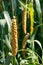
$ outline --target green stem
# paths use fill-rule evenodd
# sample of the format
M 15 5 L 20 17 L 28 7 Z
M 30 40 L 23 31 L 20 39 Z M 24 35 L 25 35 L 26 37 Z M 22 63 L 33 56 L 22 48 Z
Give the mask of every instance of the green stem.
M 2 4 L 4 11 L 5 9 L 4 1 L 2 0 Z
M 15 65 L 15 60 L 14 62 L 15 57 L 13 55 L 12 58 L 12 65 Z
M 14 8 L 13 1 L 11 0 L 12 6 L 12 13 L 14 17 Z

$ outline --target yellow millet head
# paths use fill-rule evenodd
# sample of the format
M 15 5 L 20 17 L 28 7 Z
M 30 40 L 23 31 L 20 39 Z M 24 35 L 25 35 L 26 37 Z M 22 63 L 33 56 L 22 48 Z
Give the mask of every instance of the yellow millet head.
M 26 34 L 26 26 L 27 14 L 27 9 L 24 9 L 22 12 L 22 26 L 24 34 Z
M 18 49 L 18 42 L 17 31 L 17 22 L 16 24 L 17 21 L 15 17 L 13 20 L 12 18 L 12 39 L 11 43 L 12 47 L 12 55 L 15 56 L 16 56 Z

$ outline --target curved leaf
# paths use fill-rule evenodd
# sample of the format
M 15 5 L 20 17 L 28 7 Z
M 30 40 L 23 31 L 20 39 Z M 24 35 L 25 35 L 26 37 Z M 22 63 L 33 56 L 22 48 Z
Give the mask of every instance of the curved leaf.
M 42 46 L 40 42 L 38 40 L 34 40 L 34 42 L 36 42 L 40 47 L 42 51 Z
M 11 19 L 8 12 L 6 11 L 2 12 L 4 13 L 4 16 L 6 21 L 8 25 L 9 31 L 11 31 Z

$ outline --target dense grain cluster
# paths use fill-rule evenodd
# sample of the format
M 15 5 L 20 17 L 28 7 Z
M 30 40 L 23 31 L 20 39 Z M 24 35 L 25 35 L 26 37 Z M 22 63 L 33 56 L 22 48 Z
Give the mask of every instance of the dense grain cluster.
M 30 10 L 30 34 L 32 34 L 34 30 L 33 25 L 34 27 L 34 11 L 32 7 Z
M 23 41 L 22 42 L 22 49 L 25 49 L 27 43 L 25 42 L 27 41 L 29 37 L 29 33 L 27 33 L 24 37 Z
M 27 33 L 24 38 L 22 42 L 22 47 L 23 51 L 22 52 L 24 58 L 25 56 L 25 50 L 24 50 L 27 44 L 27 41 L 29 37 L 29 33 Z
M 27 18 L 26 20 L 27 16 L 27 9 L 24 9 L 22 13 L 22 25 L 23 31 L 26 35 L 26 22 Z
M 12 18 L 12 43 L 11 41 L 12 45 L 12 52 L 13 56 L 16 56 L 18 48 L 18 43 L 17 32 L 17 21 L 15 17 L 13 20 Z

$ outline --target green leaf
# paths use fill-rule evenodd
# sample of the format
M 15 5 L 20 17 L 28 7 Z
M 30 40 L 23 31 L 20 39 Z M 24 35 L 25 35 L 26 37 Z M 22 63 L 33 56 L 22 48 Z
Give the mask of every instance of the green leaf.
M 12 61 L 13 59 L 13 65 L 18 65 L 18 61 L 17 61 L 16 57 L 13 56 L 12 59 L 13 57 Z
M 42 65 L 43 63 L 43 48 L 42 50 Z
M 9 40 L 6 34 L 5 37 L 5 43 L 9 49 L 10 50 L 12 50 L 12 48 Z
M 40 47 L 42 51 L 42 46 L 40 42 L 37 40 L 33 40 L 34 42 L 35 43 L 36 42 Z M 32 43 L 31 42 L 31 40 L 27 40 L 27 43 Z M 30 45 L 31 45 L 32 44 L 30 44 Z
M 38 17 L 39 15 L 40 17 L 41 11 L 40 1 L 39 0 L 35 0 L 36 5 L 36 9 L 38 13 Z
M 26 3 L 25 5 L 22 1 L 18 0 L 19 4 L 20 2 L 21 7 L 26 8 Z
M 20 65 L 28 65 L 28 64 L 27 60 L 21 60 Z
M 5 55 L 4 51 L 0 51 L 0 61 L 2 64 L 5 63 Z
M 38 40 L 34 40 L 34 42 L 36 42 L 40 47 L 42 51 L 42 46 L 40 42 Z
M 11 31 L 11 19 L 8 12 L 6 11 L 3 12 L 3 13 L 6 21 L 8 25 L 9 31 L 10 33 Z
M 4 65 L 9 65 L 12 57 L 12 55 L 13 54 L 9 53 L 5 61 Z
M 0 19 L 0 25 L 4 27 L 6 23 L 6 20 L 4 19 Z
M 16 15 L 17 3 L 17 1 L 15 0 L 11 0 L 12 6 L 12 13 L 14 17 L 14 13 Z

